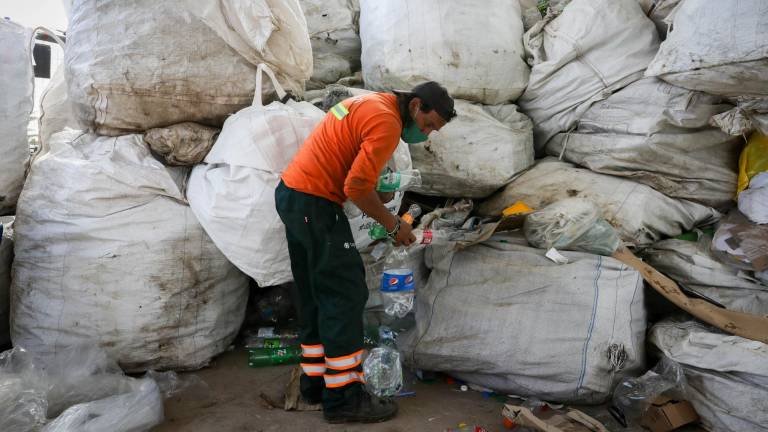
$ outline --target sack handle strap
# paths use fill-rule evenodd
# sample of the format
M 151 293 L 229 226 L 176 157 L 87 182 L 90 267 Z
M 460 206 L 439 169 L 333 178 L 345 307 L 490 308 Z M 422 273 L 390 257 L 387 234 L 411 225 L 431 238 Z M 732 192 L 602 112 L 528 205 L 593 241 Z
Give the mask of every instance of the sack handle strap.
M 279 99 L 284 102 L 286 101 L 287 93 L 279 83 L 275 75 L 266 63 L 261 63 L 257 66 L 255 91 L 252 105 L 262 107 L 263 103 L 262 99 L 263 95 L 262 88 L 262 77 L 265 72 L 270 79 Z

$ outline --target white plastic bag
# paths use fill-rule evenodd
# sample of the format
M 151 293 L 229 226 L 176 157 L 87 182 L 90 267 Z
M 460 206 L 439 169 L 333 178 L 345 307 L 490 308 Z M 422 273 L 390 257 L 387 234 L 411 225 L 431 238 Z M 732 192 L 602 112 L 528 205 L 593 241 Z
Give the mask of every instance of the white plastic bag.
M 522 35 L 524 30 L 518 1 L 486 0 L 480 8 L 477 2 L 469 0 L 421 0 L 417 2 L 405 0 L 362 0 L 360 21 L 363 79 L 367 88 L 379 90 L 402 89 L 407 90 L 422 82 L 432 80 L 441 83 L 453 97 L 488 104 L 498 104 L 516 100 L 528 83 L 528 68 L 523 59 Z
M 653 24 L 643 13 L 636 0 L 572 0 L 559 15 L 551 14 L 537 24 L 525 34 L 524 43 L 529 62 L 532 66 L 528 87 L 518 101 L 521 110 L 533 120 L 535 141 L 537 153 L 542 153 L 548 140 L 556 134 L 570 130 L 592 103 L 605 98 L 615 91 L 641 78 L 645 69 L 658 49 L 659 37 Z
M 2 139 L 0 163 L 0 215 L 12 214 L 24 182 L 25 172 L 29 158 L 30 151 L 28 142 L 27 131 L 33 106 L 34 77 L 32 59 L 32 31 L 6 19 L 0 19 L 0 91 L 0 135 Z
M 54 353 L 65 347 L 86 342 L 101 345 L 129 372 L 150 369 L 195 369 L 206 365 L 212 357 L 227 349 L 235 336 L 243 319 L 248 291 L 247 278 L 228 261 L 206 234 L 185 202 L 181 188 L 188 171 L 180 168 L 168 168 L 153 157 L 139 135 L 104 137 L 70 131 L 54 135 L 50 141 L 51 149 L 34 162 L 21 197 L 14 226 L 16 236 L 12 291 L 12 336 L 14 343 L 40 354 Z
M 753 222 L 759 224 L 768 224 L 768 172 L 764 172 L 756 175 L 750 180 L 749 188 L 741 192 L 738 196 L 738 209 Z
M 74 0 L 69 16 L 68 41 L 65 59 L 69 95 L 79 119 L 102 135 L 117 135 L 189 121 L 220 127 L 228 115 L 248 105 L 253 96 L 256 65 L 265 61 L 274 66 L 284 86 L 299 94 L 303 93 L 303 82 L 311 73 L 311 52 L 305 22 L 297 0 L 229 0 L 223 1 L 203 0 L 135 0 L 107 2 L 96 0 Z
M 305 140 L 326 114 L 308 102 L 274 102 L 264 107 L 261 97 L 262 71 L 268 74 L 281 99 L 285 94 L 268 67 L 260 64 L 257 79 L 257 88 L 252 106 L 242 110 L 228 118 L 216 142 L 202 164 L 195 167 L 190 177 L 187 196 L 193 211 L 204 228 L 228 259 L 262 286 L 278 285 L 292 280 L 284 227 L 275 208 L 274 195 L 281 174 Z
M 560 200 L 575 197 L 588 199 L 596 204 L 605 218 L 617 231 L 622 241 L 638 247 L 648 246 L 665 237 L 674 237 L 695 227 L 716 222 L 721 215 L 714 209 L 689 201 L 672 199 L 649 187 L 627 179 L 592 172 L 552 158 L 545 158 L 480 205 L 478 211 L 481 215 L 498 216 L 507 207 L 520 200 L 536 210 Z
M 511 180 L 516 175 L 533 164 L 533 125 L 525 115 L 518 112 L 516 105 L 483 106 L 456 99 L 455 104 L 457 115 L 439 131 L 432 133 L 426 142 L 410 146 L 414 167 L 420 171 L 422 176 L 422 184 L 413 191 L 429 195 L 476 198 L 486 197 Z

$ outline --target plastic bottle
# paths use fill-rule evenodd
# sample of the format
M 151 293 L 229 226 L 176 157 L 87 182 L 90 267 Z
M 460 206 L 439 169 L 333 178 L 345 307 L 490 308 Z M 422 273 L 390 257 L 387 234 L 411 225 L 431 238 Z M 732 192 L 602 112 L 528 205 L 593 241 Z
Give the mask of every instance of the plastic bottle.
M 269 366 L 298 363 L 300 358 L 301 352 L 300 346 L 291 346 L 293 347 L 281 348 L 255 348 L 249 349 L 249 367 L 258 367 Z
M 403 387 L 403 376 L 400 355 L 396 348 L 395 339 L 396 335 L 392 330 L 385 326 L 379 327 L 379 337 L 380 343 L 378 347 L 371 350 L 369 355 L 363 364 L 366 386 L 371 393 L 379 397 L 391 397 L 396 395 Z
M 296 346 L 299 344 L 298 338 L 265 337 L 255 337 L 247 340 L 246 343 L 245 348 L 249 349 L 264 348 L 274 349 L 279 348 L 288 348 Z
M 402 190 L 406 190 L 413 187 L 421 185 L 421 180 L 420 171 L 413 169 L 408 170 L 388 172 L 380 176 L 378 181 L 376 190 L 380 192 L 393 192 Z
M 420 206 L 413 204 L 405 214 L 400 218 L 405 222 L 411 225 L 413 225 L 414 220 L 420 215 L 422 211 Z M 375 224 L 369 231 L 369 237 L 373 240 L 379 240 L 387 238 L 387 231 L 384 226 L 380 224 Z

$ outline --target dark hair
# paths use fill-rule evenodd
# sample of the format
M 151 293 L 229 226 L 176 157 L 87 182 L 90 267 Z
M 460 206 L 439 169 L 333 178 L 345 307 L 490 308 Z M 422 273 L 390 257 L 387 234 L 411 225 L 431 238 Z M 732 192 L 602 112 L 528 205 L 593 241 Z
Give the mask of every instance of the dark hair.
M 418 96 L 412 93 L 397 92 L 395 93 L 400 114 L 403 125 L 407 125 L 409 121 L 412 121 L 410 114 L 409 105 L 412 100 Z M 420 111 L 426 113 L 433 111 L 433 107 L 427 102 L 420 98 Z

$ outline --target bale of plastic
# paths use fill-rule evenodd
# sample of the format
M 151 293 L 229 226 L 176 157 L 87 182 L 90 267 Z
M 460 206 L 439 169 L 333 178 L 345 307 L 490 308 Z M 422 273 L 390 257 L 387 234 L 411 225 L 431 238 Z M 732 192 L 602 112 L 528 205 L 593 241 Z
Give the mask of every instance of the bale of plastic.
M 185 201 L 181 188 L 188 173 L 184 168 L 168 168 L 154 158 L 139 135 L 104 137 L 71 131 L 53 135 L 50 151 L 35 160 L 20 200 L 15 222 L 15 244 L 14 277 L 11 288 L 12 336 L 14 344 L 43 355 L 86 342 L 100 345 L 128 371 L 155 369 L 195 369 L 205 366 L 211 358 L 227 349 L 234 338 L 243 319 L 248 291 L 247 278 L 228 261 L 206 234 Z
M 297 0 L 227 0 L 223 1 L 173 0 L 164 1 L 140 0 L 120 1 L 74 0 L 70 9 L 65 64 L 69 95 L 78 118 L 87 126 L 102 135 L 119 135 L 188 121 L 220 127 L 227 116 L 248 105 L 254 92 L 256 66 L 263 61 L 272 64 L 284 85 L 299 96 L 313 68 L 306 23 Z
M 738 169 L 738 160 L 743 141 L 742 137 L 731 136 L 709 125 L 710 117 L 733 108 L 723 98 L 674 86 L 655 78 L 646 78 L 633 83 L 591 106 L 576 123 L 575 129 L 555 135 L 546 145 L 546 153 L 586 167 L 595 172 L 624 177 L 647 185 L 673 198 L 682 198 L 725 210 L 732 205 Z
M 421 172 L 422 184 L 412 190 L 428 195 L 475 198 L 487 197 L 533 164 L 533 126 L 530 120 L 512 104 L 491 106 L 474 104 L 456 98 L 455 105 L 457 115 L 439 131 L 431 133 L 427 142 L 410 145 L 414 168 Z
M 23 185 L 30 152 L 27 135 L 28 125 L 33 106 L 34 77 L 32 59 L 32 31 L 7 19 L 0 19 L 0 90 L 0 135 L 2 139 L 0 165 L 0 215 L 12 214 Z
M 472 0 L 426 0 L 415 2 L 404 0 L 361 0 L 360 33 L 362 45 L 362 59 L 363 79 L 367 88 L 376 90 L 409 89 L 422 82 L 432 80 L 440 82 L 453 97 L 486 104 L 501 104 L 516 100 L 528 83 L 528 67 L 525 62 L 522 43 L 523 27 L 520 5 L 517 1 L 495 0 L 485 1 L 481 7 Z
M 713 431 L 766 431 L 768 423 L 768 345 L 755 341 L 727 334 L 695 321 L 679 319 L 667 319 L 654 325 L 649 332 L 649 341 L 665 356 L 680 364 L 683 368 L 688 385 L 688 399 L 699 415 L 703 428 Z
M 699 226 L 714 223 L 719 219 L 720 213 L 713 209 L 690 201 L 673 199 L 647 186 L 624 178 L 595 173 L 552 158 L 545 158 L 480 205 L 477 211 L 483 216 L 499 216 L 506 207 L 520 200 L 537 210 L 557 201 L 569 198 L 585 198 L 595 203 L 608 223 L 615 228 L 623 242 L 638 247 L 648 246 L 666 237 L 673 237 Z
M 530 247 L 520 233 L 498 233 L 487 241 L 458 250 L 451 244 L 433 245 L 427 250 L 426 261 L 432 271 L 426 286 L 418 288 L 415 310 L 416 328 L 398 337 L 398 347 L 403 351 L 405 364 L 421 369 L 446 372 L 460 379 L 505 393 L 571 403 L 600 403 L 609 397 L 614 387 L 623 376 L 637 374 L 642 370 L 645 358 L 644 343 L 646 320 L 642 278 L 638 272 L 611 258 L 579 252 L 562 252 L 570 262 L 566 264 L 556 264 L 545 257 L 545 251 Z
M 533 120 L 535 141 L 537 153 L 542 153 L 546 144 L 553 135 L 570 130 L 592 103 L 604 99 L 612 93 L 639 79 L 658 49 L 659 37 L 653 24 L 644 14 L 636 0 L 573 0 L 561 8 L 551 8 L 546 17 L 527 32 L 524 38 L 525 49 L 531 69 L 530 82 L 517 103 L 523 112 Z
M 647 263 L 670 278 L 686 289 L 725 306 L 727 309 L 759 315 L 768 315 L 768 287 L 760 282 L 753 272 L 732 267 L 719 261 L 710 249 L 712 237 L 708 235 L 701 235 L 698 242 L 674 239 L 663 240 L 644 250 L 642 256 Z
M 350 0 L 298 0 L 306 18 L 313 54 L 313 71 L 310 80 L 307 84 L 307 88 L 324 88 L 326 84 L 336 83 L 340 79 L 351 75 L 361 69 L 361 45 L 359 33 L 359 4 Z

